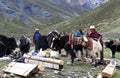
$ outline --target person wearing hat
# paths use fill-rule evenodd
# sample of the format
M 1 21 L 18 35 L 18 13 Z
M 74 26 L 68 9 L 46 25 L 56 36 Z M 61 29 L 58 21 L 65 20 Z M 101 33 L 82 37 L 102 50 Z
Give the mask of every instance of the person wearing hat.
M 102 34 L 100 34 L 97 30 L 93 24 L 91 27 L 90 25 L 90 31 L 86 34 L 88 38 L 89 37 L 92 38 L 96 40 L 99 40 L 102 46 L 102 51 L 101 54 L 102 52 L 101 56 L 101 60 L 102 62 L 104 57 L 103 54 L 103 39 Z
M 39 42 L 38 44 L 39 39 L 41 36 L 41 35 L 38 28 L 36 28 L 33 36 L 33 42 L 35 45 L 35 52 L 39 51 L 39 47 L 38 49 L 39 46 Z
M 102 41 L 100 40 L 102 40 L 102 36 L 97 30 L 95 27 L 96 26 L 91 25 L 93 26 L 90 26 L 90 30 L 87 34 L 88 37 Z

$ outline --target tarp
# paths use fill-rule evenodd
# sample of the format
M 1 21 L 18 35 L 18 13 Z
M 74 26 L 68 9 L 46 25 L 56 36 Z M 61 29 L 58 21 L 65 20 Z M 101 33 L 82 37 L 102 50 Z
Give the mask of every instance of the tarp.
M 0 63 L 2 61 L 11 60 L 10 57 L 1 57 L 0 59 Z

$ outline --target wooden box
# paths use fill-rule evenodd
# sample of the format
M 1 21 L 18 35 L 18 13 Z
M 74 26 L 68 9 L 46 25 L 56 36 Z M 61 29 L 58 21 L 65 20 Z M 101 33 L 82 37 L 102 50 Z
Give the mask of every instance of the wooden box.
M 20 63 L 16 62 L 12 62 L 8 64 L 7 67 L 6 67 L 2 70 L 7 73 L 11 73 L 25 77 L 28 77 L 32 74 L 37 72 L 38 70 L 38 65 L 30 64 Z
M 104 70 L 103 70 L 101 74 L 102 74 L 102 77 L 112 78 L 113 75 L 115 71 L 115 67 L 110 65 L 109 63 Z

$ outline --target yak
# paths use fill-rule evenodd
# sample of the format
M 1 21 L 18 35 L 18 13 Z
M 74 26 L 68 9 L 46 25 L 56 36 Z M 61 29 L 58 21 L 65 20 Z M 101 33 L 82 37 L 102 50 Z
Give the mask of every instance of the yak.
M 14 51 L 17 46 L 15 38 L 11 37 L 10 39 L 9 37 L 2 35 L 0 35 L 0 57 L 11 54 L 13 49 Z
M 22 36 L 20 39 L 20 43 L 19 48 L 20 46 L 20 52 L 21 50 L 22 54 L 29 52 L 30 47 L 30 43 L 27 37 Z
M 111 50 L 112 54 L 112 58 L 115 58 L 115 54 L 117 50 L 118 51 L 120 52 L 120 41 L 110 40 L 111 41 L 106 41 L 105 44 L 106 48 L 109 48 Z

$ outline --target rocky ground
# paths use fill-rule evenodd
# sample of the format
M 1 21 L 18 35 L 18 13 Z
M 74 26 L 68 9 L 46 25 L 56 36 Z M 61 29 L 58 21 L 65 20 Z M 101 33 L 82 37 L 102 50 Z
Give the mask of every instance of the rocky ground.
M 78 61 L 74 61 L 76 62 L 72 65 L 69 65 L 68 62 L 70 61 L 70 57 L 69 56 L 67 57 L 61 57 L 58 59 L 64 60 L 65 64 L 64 62 L 64 66 L 62 70 L 61 71 L 48 68 L 45 68 L 45 71 L 41 72 L 40 71 L 37 73 L 31 76 L 30 78 L 88 78 L 88 74 L 89 72 L 92 77 L 90 78 L 97 78 L 97 76 L 105 67 L 105 65 L 102 65 L 95 67 L 92 65 L 86 62 Z M 6 66 L 7 66 L 8 63 L 12 61 L 10 60 L 8 61 L 4 61 L 0 62 L 0 76 L 7 75 L 1 70 Z M 7 74 L 8 78 L 22 78 L 22 77 L 14 75 L 15 74 L 9 75 L 11 74 Z M 119 71 L 120 71 L 120 69 L 116 69 Z M 113 77 L 116 78 L 120 78 L 118 77 Z
M 36 75 L 35 74 L 36 78 L 42 77 L 43 78 L 87 78 L 88 76 L 88 72 L 90 72 L 90 74 L 94 77 L 92 78 L 97 78 L 95 77 L 99 74 L 98 73 L 102 72 L 101 71 L 104 67 L 105 66 L 101 66 L 95 67 L 90 64 L 87 64 L 89 63 L 78 61 L 80 62 L 76 61 L 74 65 L 68 65 L 67 62 L 69 59 L 70 58 L 66 57 L 64 58 L 60 58 L 63 59 L 65 62 L 64 69 L 60 71 L 51 69 L 45 69 L 45 71 L 40 73 L 41 74 Z
M 70 61 L 70 58 L 68 57 L 60 57 L 61 60 L 64 60 L 65 64 L 64 63 L 64 68 L 63 69 L 59 71 L 60 70 L 49 69 L 51 68 L 45 68 L 45 71 L 41 72 L 39 72 L 31 76 L 31 78 L 87 78 L 88 74 L 89 71 L 90 73 L 93 77 L 93 78 L 97 78 L 96 77 L 101 71 L 104 67 L 105 66 L 101 66 L 95 67 L 88 63 L 79 61 L 74 61 L 76 62 L 72 65 L 67 64 L 68 61 Z M 0 62 L 0 74 L 3 75 L 1 76 L 6 75 L 3 71 L 2 70 L 6 65 L 7 67 L 7 64 L 11 61 L 3 61 L 5 62 Z M 10 76 L 12 75 L 8 74 L 7 74 L 8 77 L 12 78 L 23 78 L 19 76 L 15 76 L 17 75 L 14 76 L 13 74 L 13 77 Z

